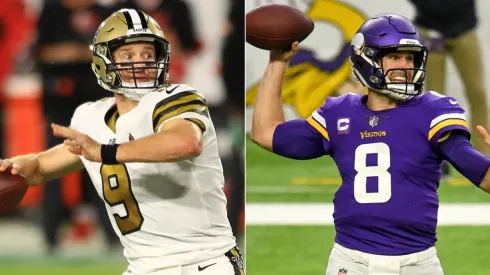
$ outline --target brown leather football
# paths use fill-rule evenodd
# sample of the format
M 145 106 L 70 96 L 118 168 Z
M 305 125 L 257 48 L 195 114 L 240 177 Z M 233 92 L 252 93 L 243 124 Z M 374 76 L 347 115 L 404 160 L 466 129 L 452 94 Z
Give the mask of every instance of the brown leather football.
M 4 172 L 0 172 L 0 214 L 7 214 L 11 212 L 15 211 L 18 205 L 22 200 L 28 188 L 27 180 L 23 177 L 19 175 L 12 175 L 9 170 Z
M 261 6 L 255 9 L 246 14 L 246 41 L 255 47 L 267 50 L 274 49 L 289 49 L 294 41 L 300 42 L 310 35 L 314 28 L 314 23 L 305 13 L 291 6 L 275 4 Z

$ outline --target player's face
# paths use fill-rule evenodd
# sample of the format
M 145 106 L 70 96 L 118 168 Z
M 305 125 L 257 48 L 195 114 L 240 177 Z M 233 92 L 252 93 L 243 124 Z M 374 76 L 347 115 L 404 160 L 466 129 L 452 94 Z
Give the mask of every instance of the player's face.
M 114 63 L 142 62 L 156 62 L 155 46 L 150 43 L 138 42 L 119 47 L 113 53 Z M 134 64 L 134 76 L 131 65 L 120 64 L 116 66 L 119 68 L 127 68 L 124 70 L 119 70 L 122 80 L 128 83 L 142 83 L 154 81 L 157 75 L 157 69 L 154 67 L 147 67 L 144 63 Z
M 395 70 L 398 69 L 414 69 L 414 55 L 409 52 L 393 52 L 395 53 L 390 53 L 386 55 L 382 58 L 383 68 L 385 72 L 391 69 L 387 75 L 392 82 L 399 82 L 404 83 L 412 81 L 414 70 Z

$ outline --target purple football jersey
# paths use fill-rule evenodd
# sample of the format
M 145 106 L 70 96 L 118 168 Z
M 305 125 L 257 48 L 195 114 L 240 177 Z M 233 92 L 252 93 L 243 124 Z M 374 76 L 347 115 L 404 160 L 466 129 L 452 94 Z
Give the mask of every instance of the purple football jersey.
M 454 99 L 434 92 L 429 92 L 413 98 L 391 110 L 379 111 L 371 111 L 363 103 L 367 96 L 350 94 L 339 97 L 328 98 L 324 105 L 312 114 L 308 122 L 329 141 L 329 153 L 337 165 L 342 179 L 342 184 L 336 193 L 334 199 L 334 219 L 336 230 L 336 242 L 348 248 L 380 255 L 401 255 L 421 251 L 435 245 L 438 207 L 439 201 L 437 191 L 441 174 L 442 157 L 438 151 L 437 142 L 445 138 L 444 133 L 450 130 L 458 129 L 468 132 L 468 126 L 464 116 L 464 111 Z

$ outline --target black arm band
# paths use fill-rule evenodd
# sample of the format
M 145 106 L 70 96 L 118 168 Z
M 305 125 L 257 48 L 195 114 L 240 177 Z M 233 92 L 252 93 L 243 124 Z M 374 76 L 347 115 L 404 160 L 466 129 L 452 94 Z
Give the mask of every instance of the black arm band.
M 106 144 L 102 144 L 101 147 L 101 153 L 102 163 L 105 164 L 119 164 L 119 163 L 116 158 L 116 155 L 119 144 L 112 144 L 108 145 Z

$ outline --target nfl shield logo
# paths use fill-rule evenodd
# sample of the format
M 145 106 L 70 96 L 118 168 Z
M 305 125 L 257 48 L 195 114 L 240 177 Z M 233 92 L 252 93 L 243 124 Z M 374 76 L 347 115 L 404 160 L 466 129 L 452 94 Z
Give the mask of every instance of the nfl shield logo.
M 373 127 L 377 126 L 379 121 L 379 117 L 375 116 L 371 117 L 369 119 L 369 124 L 372 128 Z
M 338 275 L 347 275 L 347 270 L 343 268 L 339 269 Z

